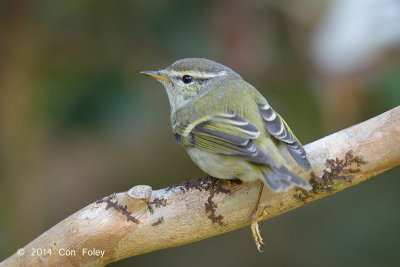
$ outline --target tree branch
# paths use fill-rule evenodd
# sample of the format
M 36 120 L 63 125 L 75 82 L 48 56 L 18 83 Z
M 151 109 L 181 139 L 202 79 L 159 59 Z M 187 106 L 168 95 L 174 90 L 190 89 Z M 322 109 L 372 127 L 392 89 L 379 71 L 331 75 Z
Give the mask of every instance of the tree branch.
M 259 189 L 259 183 L 238 183 L 231 181 L 211 179 L 202 179 L 195 181 L 188 181 L 180 185 L 154 191 L 148 186 L 137 186 L 126 192 L 119 193 L 91 204 L 60 222 L 24 247 L 25 255 L 20 256 L 16 253 L 0 264 L 15 266 L 57 265 L 61 264 L 74 265 L 102 265 L 128 257 L 170 247 L 177 246 L 201 240 L 249 225 Z M 265 190 L 260 207 L 264 207 L 264 219 L 268 219 L 359 183 L 384 171 L 399 165 L 400 161 L 400 106 L 369 120 L 323 138 L 305 146 L 314 173 L 323 176 L 319 178 L 313 175 L 312 182 L 315 190 L 310 192 L 294 189 L 278 195 Z M 304 178 L 310 179 L 310 173 L 300 169 L 291 160 L 287 153 L 283 152 L 293 168 Z M 89 256 L 83 252 L 85 248 L 89 250 L 105 251 L 103 256 Z M 35 249 L 45 249 L 37 256 L 30 256 Z M 61 255 L 68 252 L 75 253 L 75 256 Z M 362 165 L 362 157 L 367 163 Z

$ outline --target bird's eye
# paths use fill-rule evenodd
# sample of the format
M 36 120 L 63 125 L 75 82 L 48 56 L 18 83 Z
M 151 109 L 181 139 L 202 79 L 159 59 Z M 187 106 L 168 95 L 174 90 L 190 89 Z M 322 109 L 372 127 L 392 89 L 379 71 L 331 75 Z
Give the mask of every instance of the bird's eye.
M 190 84 L 189 83 L 193 82 L 193 77 L 189 75 L 185 75 L 182 77 L 182 81 L 186 84 Z

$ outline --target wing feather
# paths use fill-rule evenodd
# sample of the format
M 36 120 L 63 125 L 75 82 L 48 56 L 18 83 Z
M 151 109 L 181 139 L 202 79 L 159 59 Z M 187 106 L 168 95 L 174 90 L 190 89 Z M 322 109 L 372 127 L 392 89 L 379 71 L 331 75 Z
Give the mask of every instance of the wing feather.
M 187 146 L 196 147 L 211 152 L 240 157 L 254 163 L 266 165 L 268 164 L 268 158 L 266 154 L 260 150 L 254 142 L 260 135 L 260 130 L 252 123 L 246 119 L 238 115 L 231 113 L 220 113 L 206 120 L 199 120 L 200 122 L 192 128 L 189 134 L 185 135 L 188 130 L 180 128 L 179 129 L 183 136 L 176 132 L 174 133 L 175 139 L 181 141 L 181 143 Z M 181 138 L 175 136 L 181 136 Z

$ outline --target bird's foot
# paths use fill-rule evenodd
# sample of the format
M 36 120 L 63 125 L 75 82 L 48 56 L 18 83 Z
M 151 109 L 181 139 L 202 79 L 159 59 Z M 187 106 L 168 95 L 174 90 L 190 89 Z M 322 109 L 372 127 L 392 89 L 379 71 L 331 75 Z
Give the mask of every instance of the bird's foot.
M 264 244 L 263 239 L 261 235 L 260 230 L 258 223 L 258 221 L 259 221 L 267 215 L 266 206 L 259 217 L 255 212 L 252 217 L 252 222 L 251 226 L 252 236 L 254 240 L 256 246 L 259 252 L 264 252 L 260 249 L 262 244 Z
M 264 244 L 263 240 L 261 236 L 259 226 L 257 221 L 256 221 L 251 224 L 251 226 L 252 236 L 254 240 L 256 246 L 259 252 L 264 252 L 261 249 L 261 245 Z

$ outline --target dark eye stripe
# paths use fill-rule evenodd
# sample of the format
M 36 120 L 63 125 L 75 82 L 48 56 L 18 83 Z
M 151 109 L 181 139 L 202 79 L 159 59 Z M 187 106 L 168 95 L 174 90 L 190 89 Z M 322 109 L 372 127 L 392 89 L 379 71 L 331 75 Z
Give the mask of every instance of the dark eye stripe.
M 210 80 L 210 78 L 196 78 L 196 81 L 202 82 Z
M 201 84 L 205 82 L 210 80 L 212 78 L 196 78 L 198 77 L 194 78 L 193 76 L 187 75 L 187 76 L 193 77 L 191 78 L 193 79 L 192 82 L 196 81 L 194 82 L 196 82 Z M 174 79 L 178 80 L 182 80 L 185 83 L 183 80 L 183 77 L 186 76 L 186 75 L 183 76 L 174 76 Z

